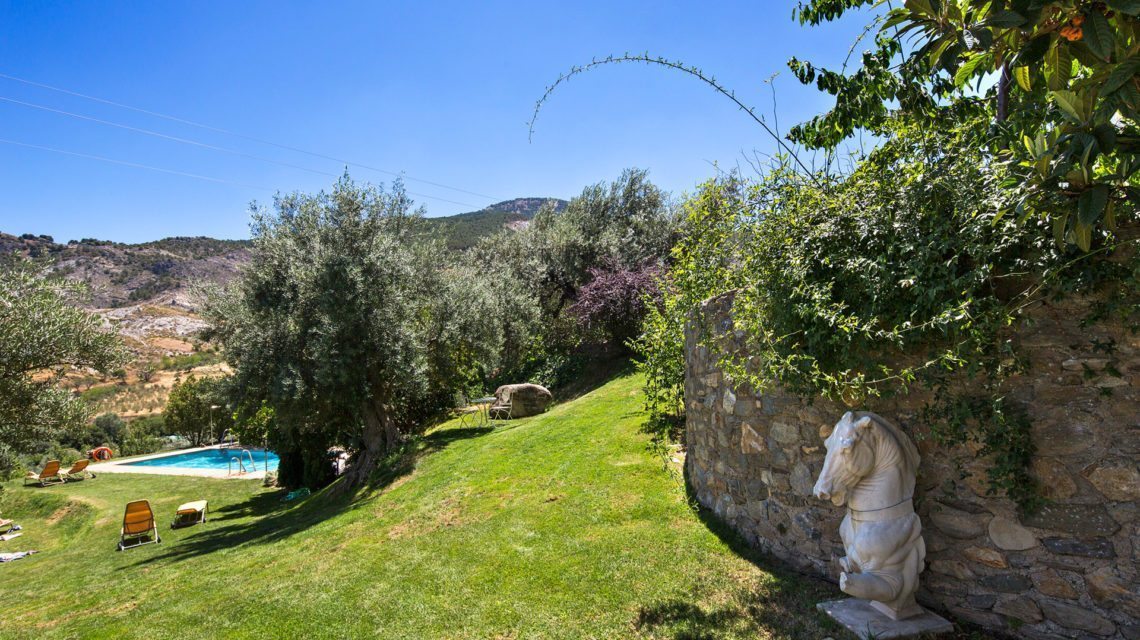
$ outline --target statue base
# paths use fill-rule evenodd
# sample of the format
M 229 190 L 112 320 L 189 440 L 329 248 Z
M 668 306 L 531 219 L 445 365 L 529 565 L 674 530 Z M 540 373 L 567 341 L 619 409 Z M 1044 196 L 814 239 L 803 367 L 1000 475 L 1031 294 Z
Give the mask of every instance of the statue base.
M 873 602 L 863 599 L 849 598 L 847 599 L 818 603 L 816 607 L 862 640 L 881 640 L 915 638 L 953 632 L 953 626 L 950 622 L 938 615 L 917 607 L 921 613 L 897 621 L 875 607 Z

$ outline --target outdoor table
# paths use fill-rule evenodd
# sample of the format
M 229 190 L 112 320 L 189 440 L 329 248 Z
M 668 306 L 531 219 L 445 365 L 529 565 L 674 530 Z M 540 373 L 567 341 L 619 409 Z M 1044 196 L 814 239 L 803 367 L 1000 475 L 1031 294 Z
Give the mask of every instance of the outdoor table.
M 489 396 L 485 397 L 477 398 L 471 402 L 479 408 L 479 413 L 481 421 L 481 425 L 486 425 L 490 423 L 489 408 L 495 402 L 496 398 L 495 396 Z

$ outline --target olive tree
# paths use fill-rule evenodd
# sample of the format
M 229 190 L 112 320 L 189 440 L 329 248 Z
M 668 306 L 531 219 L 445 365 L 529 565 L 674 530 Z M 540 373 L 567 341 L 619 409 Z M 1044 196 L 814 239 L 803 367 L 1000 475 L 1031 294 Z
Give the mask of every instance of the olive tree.
M 279 480 L 285 485 L 320 484 L 328 480 L 327 448 L 338 443 L 355 451 L 346 486 L 363 483 L 382 459 L 430 413 L 450 403 L 449 389 L 499 350 L 494 315 L 473 272 L 451 262 L 442 244 L 433 238 L 399 182 L 390 189 L 353 183 L 346 175 L 328 192 L 280 196 L 271 211 L 253 207 L 252 261 L 230 289 L 208 296 L 207 313 L 233 367 L 239 420 L 267 406 L 273 409 L 271 443 L 282 457 Z
M 233 425 L 232 412 L 226 408 L 229 388 L 227 380 L 216 378 L 198 378 L 192 375 L 171 389 L 164 412 L 165 425 L 170 434 L 186 437 L 192 446 L 201 446 L 220 436 Z
M 83 290 L 79 284 L 52 276 L 43 266 L 21 259 L 0 263 L 0 473 L 10 473 L 15 455 L 26 453 L 37 444 L 54 441 L 81 428 L 88 419 L 88 409 L 76 395 L 59 384 L 67 371 L 87 368 L 106 373 L 122 365 L 126 358 L 117 335 L 106 329 L 101 318 L 76 306 L 76 300 Z

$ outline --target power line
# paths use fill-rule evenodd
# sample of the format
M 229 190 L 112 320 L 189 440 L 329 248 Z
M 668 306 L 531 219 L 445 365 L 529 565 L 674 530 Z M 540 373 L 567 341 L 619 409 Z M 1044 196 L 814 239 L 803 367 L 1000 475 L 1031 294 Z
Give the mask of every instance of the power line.
M 206 149 L 304 171 L 328 177 L 339 178 L 338 174 L 319 170 L 280 161 L 224 147 L 204 143 L 189 139 L 97 118 L 11 98 L 0 96 L 1 101 L 96 123 L 129 131 Z M 410 195 L 478 209 L 478 205 L 407 191 Z
M 309 172 L 325 176 L 338 177 L 337 174 L 283 162 L 227 148 L 208 144 L 159 132 L 114 122 L 33 103 L 26 102 L 6 97 L 0 95 L 0 101 L 88 121 L 180 143 L 251 159 Z
M 0 143 L 89 159 L 131 167 L 144 169 L 223 184 L 238 186 L 251 189 L 268 191 L 273 192 L 271 188 L 232 181 L 176 170 L 100 156 L 39 145 L 0 138 Z
M 339 163 L 397 177 L 401 177 L 405 180 L 429 185 L 499 202 L 503 199 L 432 181 L 413 177 L 403 174 L 287 145 L 225 129 L 101 98 L 1 73 L 0 78 L 77 97 L 194 127 L 236 137 L 266 145 Z
M 222 184 L 237 186 L 251 189 L 275 192 L 279 190 L 268 187 L 254 185 L 171 169 L 95 155 L 0 138 L 0 144 L 6 144 L 94 160 L 136 168 L 144 169 Z M 474 205 L 431 196 L 410 191 L 405 191 L 409 195 L 424 198 L 429 198 L 457 205 L 470 207 Z

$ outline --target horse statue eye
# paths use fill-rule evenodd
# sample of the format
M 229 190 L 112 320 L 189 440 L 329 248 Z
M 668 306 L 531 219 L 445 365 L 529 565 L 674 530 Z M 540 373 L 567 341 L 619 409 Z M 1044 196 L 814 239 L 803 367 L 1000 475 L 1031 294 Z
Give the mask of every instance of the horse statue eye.
M 855 443 L 855 438 L 845 438 L 840 441 L 842 449 L 851 449 Z

